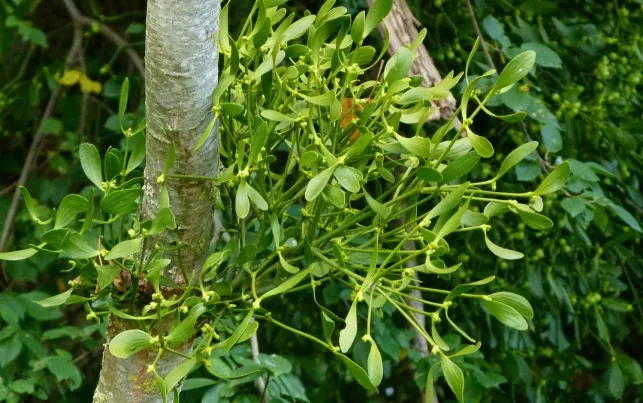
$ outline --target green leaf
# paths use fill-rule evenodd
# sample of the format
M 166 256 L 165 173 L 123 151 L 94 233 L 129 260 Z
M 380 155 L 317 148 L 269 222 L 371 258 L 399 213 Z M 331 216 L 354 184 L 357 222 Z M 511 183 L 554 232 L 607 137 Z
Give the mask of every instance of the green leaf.
M 381 383 L 383 376 L 383 370 L 382 357 L 379 351 L 375 342 L 371 342 L 371 346 L 367 362 L 368 376 L 372 384 L 377 387 Z
M 476 152 L 472 152 L 464 155 L 449 163 L 447 167 L 442 171 L 443 182 L 448 182 L 453 181 L 460 178 L 470 172 L 478 163 L 480 159 L 480 155 Z
M 360 182 L 359 171 L 342 165 L 338 165 L 334 172 L 334 176 L 342 187 L 351 193 L 355 193 L 359 192 L 360 188 Z
M 503 161 L 499 170 L 495 178 L 497 179 L 503 176 L 512 168 L 516 165 L 523 160 L 534 151 L 535 151 L 538 146 L 538 142 L 534 141 L 519 146 L 508 154 Z
M 305 197 L 307 201 L 312 201 L 316 199 L 318 195 L 322 192 L 324 188 L 328 183 L 335 170 L 337 167 L 337 165 L 332 165 L 332 166 L 319 173 L 310 180 L 307 186 L 305 193 Z
M 416 136 L 411 138 L 407 138 L 394 133 L 394 135 L 397 140 L 402 146 L 405 149 L 410 153 L 416 156 L 428 159 L 431 157 L 431 149 L 432 145 L 430 140 L 428 139 Z
M 570 174 L 570 164 L 566 161 L 565 161 L 554 169 L 543 181 L 533 193 L 536 195 L 544 195 L 553 193 L 563 188 L 567 182 Z
M 264 60 L 250 76 L 253 81 L 259 81 L 263 75 L 271 71 L 284 60 L 285 56 L 285 52 L 280 50 L 277 54 L 274 60 L 270 55 L 266 55 L 266 57 Z
M 360 44 L 364 38 L 365 22 L 365 11 L 360 11 L 362 12 L 358 13 L 354 20 L 351 29 L 351 33 L 350 31 L 352 41 L 356 44 Z
M 418 87 L 410 89 L 400 96 L 398 103 L 402 105 L 409 104 L 415 104 L 426 101 L 433 101 L 446 98 L 450 94 L 450 90 L 435 86 L 430 88 L 422 87 Z
M 102 265 L 104 266 L 97 265 L 96 268 L 98 276 L 98 282 L 100 291 L 114 282 L 119 273 L 119 267 L 110 265 Z
M 167 391 L 170 391 L 184 379 L 196 364 L 196 357 L 192 357 L 185 360 L 176 366 L 172 368 L 166 376 L 164 380 L 165 387 Z
M 413 53 L 407 47 L 401 47 L 396 54 L 387 61 L 384 71 L 385 82 L 390 85 L 391 84 L 406 77 L 413 63 Z
M 472 354 L 476 352 L 480 349 L 482 343 L 478 342 L 474 345 L 468 345 L 462 348 L 462 349 L 455 353 L 450 355 L 450 359 L 455 357 L 468 355 Z
M 470 227 L 475 226 L 479 226 L 485 224 L 489 221 L 489 217 L 483 213 L 475 212 L 468 209 L 463 216 L 461 221 L 462 225 Z
M 112 355 L 118 358 L 126 358 L 142 350 L 151 346 L 154 340 L 152 336 L 141 330 L 135 329 L 133 330 L 126 330 L 116 335 L 109 343 L 109 350 Z
M 60 294 L 38 301 L 32 301 L 35 303 L 45 308 L 59 306 L 64 304 L 69 298 L 73 292 L 73 288 L 70 289 Z
M 255 321 L 251 321 L 248 325 L 239 339 L 237 343 L 241 343 L 248 340 L 257 332 L 259 325 L 259 323 Z
M 544 230 L 549 229 L 553 227 L 553 222 L 549 218 L 545 216 L 532 211 L 528 206 L 520 205 L 516 210 L 522 221 L 529 227 L 536 230 Z
M 518 123 L 523 121 L 527 117 L 527 113 L 523 111 L 518 111 L 514 113 L 505 115 L 498 115 L 494 113 L 488 109 L 486 107 L 482 106 L 483 111 L 490 116 L 501 120 L 505 122 L 512 123 Z
M 368 11 L 365 19 L 364 26 L 364 31 L 362 37 L 363 39 L 367 36 L 381 23 L 391 10 L 393 5 L 393 0 L 375 0 Z
M 469 198 L 444 224 L 439 230 L 437 234 L 437 239 L 442 239 L 457 229 L 461 225 L 461 221 L 462 217 L 467 210 L 470 202 Z
M 484 29 L 487 33 L 489 37 L 495 40 L 500 40 L 504 35 L 504 29 L 502 25 L 496 18 L 491 15 L 489 15 L 483 20 L 482 24 Z
M 112 260 L 127 257 L 136 254 L 140 251 L 142 243 L 142 238 L 134 238 L 134 239 L 123 241 L 114 246 L 104 258 L 106 260 Z
M 503 291 L 488 295 L 493 301 L 505 304 L 513 308 L 517 311 L 526 319 L 532 320 L 534 318 L 534 314 L 533 309 L 527 299 L 519 295 L 512 293 Z
M 618 364 L 626 373 L 630 378 L 634 385 L 639 385 L 643 383 L 643 372 L 640 365 L 637 361 L 623 353 L 617 353 L 616 357 Z
M 246 182 L 242 182 L 242 186 L 245 186 L 245 190 L 247 194 L 249 199 L 261 210 L 266 211 L 269 207 L 266 201 L 260 193 Z
M 278 355 L 273 354 L 269 355 L 265 354 L 259 354 L 259 360 L 262 366 L 266 367 L 274 377 L 279 377 L 282 375 L 290 373 L 292 370 L 292 365 L 288 359 Z
M 527 75 L 534 66 L 536 59 L 536 52 L 532 51 L 526 51 L 516 56 L 507 64 L 498 78 L 494 88 L 501 89 L 511 85 L 515 83 Z
M 349 371 L 361 386 L 367 390 L 373 392 L 377 392 L 377 386 L 373 385 L 367 373 L 363 368 L 346 356 L 342 354 L 337 354 L 344 363 Z
M 224 379 L 241 379 L 258 372 L 259 370 L 251 368 L 245 367 L 240 367 L 235 369 L 231 369 L 229 365 L 224 361 L 220 358 L 216 357 L 213 354 L 207 361 L 211 364 L 205 367 L 209 372 L 217 378 Z
M 302 271 L 300 271 L 274 288 L 273 288 L 260 296 L 260 300 L 264 300 L 270 297 L 284 293 L 294 287 L 302 281 L 309 273 L 311 268 L 310 266 Z
M 436 321 L 432 319 L 431 324 L 431 335 L 437 346 L 444 351 L 448 351 L 450 348 L 448 344 L 442 338 L 437 331 L 436 327 L 435 326 Z
M 266 17 L 258 30 L 254 33 L 252 37 L 253 41 L 253 45 L 254 45 L 256 49 L 260 49 L 263 44 L 265 44 L 270 34 L 270 30 L 272 23 L 270 17 Z
M 471 290 L 480 285 L 484 285 L 492 282 L 495 278 L 495 276 L 489 276 L 489 277 L 473 282 L 469 283 L 461 284 L 457 286 L 449 293 L 445 299 L 445 302 L 453 300 L 462 294 L 467 292 Z
M 315 15 L 309 15 L 298 20 L 291 24 L 284 32 L 281 39 L 284 43 L 300 37 L 306 33 L 314 21 L 316 17 Z
M 541 129 L 541 134 L 545 147 L 549 152 L 556 153 L 562 150 L 563 142 L 562 137 L 559 130 L 556 126 L 552 125 L 546 125 Z
M 167 403 L 167 395 L 168 391 L 165 385 L 164 381 L 157 372 L 155 369 L 152 373 L 154 377 L 155 383 L 163 402 L 163 403 Z
M 321 95 L 313 96 L 307 96 L 303 94 L 298 94 L 300 97 L 309 103 L 320 106 L 330 106 L 338 99 L 333 91 L 329 91 Z
M 245 186 L 245 180 L 239 186 L 236 193 L 235 200 L 235 210 L 237 215 L 240 219 L 244 219 L 248 216 L 250 209 L 250 202 L 247 191 L 248 186 Z
M 61 121 L 57 119 L 53 118 L 44 118 L 40 126 L 40 131 L 44 134 L 51 134 L 56 135 L 60 134 L 64 131 L 64 127 Z
M 443 175 L 438 171 L 432 168 L 428 167 L 419 167 L 417 174 L 418 178 L 424 181 L 431 182 L 443 182 Z
M 483 212 L 486 215 L 490 218 L 494 217 L 495 216 L 503 214 L 509 211 L 509 207 L 508 205 L 504 203 L 494 202 L 489 202 L 485 207 Z
M 203 378 L 192 378 L 186 379 L 183 383 L 183 387 L 181 388 L 181 392 L 185 392 L 189 390 L 204 388 L 208 386 L 216 385 L 218 381 L 213 379 Z M 223 383 L 218 385 L 223 386 Z
M 535 62 L 540 66 L 546 68 L 562 68 L 563 64 L 561 59 L 559 55 L 552 49 L 542 44 L 533 42 L 526 42 L 521 45 L 520 48 L 521 51 L 535 51 L 536 55 Z
M 224 347 L 224 351 L 226 352 L 230 351 L 235 344 L 237 344 L 246 331 L 246 327 L 247 328 L 254 314 L 254 310 L 251 309 L 243 320 L 238 326 L 235 330 L 230 336 L 230 337 L 223 342 Z
M 515 309 L 511 306 L 499 302 L 482 300 L 482 303 L 488 311 L 502 323 L 512 328 L 522 331 L 528 330 L 528 325 L 524 317 Z
M 325 186 L 322 195 L 334 206 L 340 209 L 343 209 L 345 205 L 345 192 L 341 189 L 335 186 Z
M 270 121 L 283 122 L 294 122 L 297 120 L 294 118 L 286 115 L 280 112 L 266 109 L 262 111 L 260 115 L 264 118 L 270 120 Z
M 127 214 L 135 211 L 137 207 L 136 200 L 141 196 L 141 190 L 137 188 L 133 189 L 128 189 L 112 191 L 102 199 L 100 204 L 101 210 L 107 213 L 115 215 L 123 214 Z
M 198 317 L 207 310 L 203 304 L 199 303 L 191 308 L 189 313 L 185 319 L 166 336 L 165 340 L 172 345 L 176 346 L 188 340 L 192 337 L 194 337 L 194 330 Z
M 491 240 L 490 241 L 485 231 L 485 242 L 489 250 L 495 255 L 503 259 L 510 260 L 514 260 L 523 258 L 525 256 L 522 253 L 501 247 L 495 244 Z
M 125 173 L 126 175 L 130 173 L 140 165 L 144 161 L 145 157 L 145 136 L 137 136 L 130 139 L 130 143 L 132 151 L 128 159 Z
M 167 154 L 167 158 L 166 158 L 163 170 L 163 174 L 167 174 L 172 167 L 173 167 L 177 157 L 176 154 L 176 148 L 174 143 L 173 142 L 169 144 Z
M 430 220 L 443 214 L 457 207 L 469 185 L 469 182 L 466 182 L 453 190 L 446 196 L 435 206 L 431 210 L 427 215 L 426 219 Z
M 157 291 L 159 290 L 159 285 L 160 277 L 162 270 L 166 267 L 171 263 L 171 259 L 156 259 L 150 264 L 150 268 L 144 277 L 152 284 L 153 288 Z M 204 266 L 201 270 L 205 270 L 208 267 Z
M 123 82 L 120 92 L 118 113 L 119 119 L 119 123 L 122 131 L 124 129 L 123 124 L 123 118 L 125 114 L 127 106 L 128 101 L 129 89 L 129 79 L 126 77 Z
M 612 203 L 608 206 L 616 215 L 633 229 L 639 232 L 643 232 L 642 228 L 636 218 L 624 208 L 616 204 Z
M 622 398 L 626 386 L 624 377 L 622 371 L 618 365 L 613 362 L 610 366 L 608 378 L 608 387 L 609 391 L 614 398 L 618 400 Z
M 586 181 L 591 182 L 598 182 L 600 179 L 592 169 L 590 165 L 574 159 L 569 159 L 568 161 L 570 166 L 570 170 L 572 174 L 581 178 Z
M 492 145 L 489 140 L 484 137 L 475 134 L 467 128 L 468 139 L 474 149 L 481 157 L 485 158 L 489 158 L 493 156 L 494 150 Z
M 335 322 L 323 311 L 321 311 L 322 317 L 322 322 L 325 338 L 330 347 L 331 344 L 332 346 L 332 334 L 334 330 L 335 326 Z
M 37 215 L 33 201 L 29 192 L 24 186 L 20 186 L 20 190 L 28 212 L 33 221 L 40 224 L 45 224 L 40 220 L 38 215 Z M 51 221 L 48 219 L 47 223 Z
M 281 253 L 278 253 L 279 258 L 281 265 L 284 269 L 286 271 L 292 274 L 298 273 L 299 269 L 299 268 L 287 262 L 283 257 Z
M 102 180 L 101 159 L 97 148 L 92 144 L 84 143 L 80 145 L 79 152 L 79 158 L 85 174 L 90 181 L 100 189 L 102 189 Z
M 61 247 L 63 251 L 62 255 L 72 259 L 90 259 L 98 256 L 100 252 L 91 245 L 88 244 L 83 236 L 76 232 L 69 232 L 64 239 Z
M 391 212 L 391 208 L 379 202 L 373 198 L 364 190 L 364 194 L 368 204 L 375 213 L 380 217 L 385 218 L 389 216 Z
M 440 359 L 441 367 L 448 385 L 460 403 L 464 401 L 464 377 L 461 369 L 454 363 L 444 354 L 440 354 Z
M 246 166 L 249 167 L 254 163 L 260 152 L 265 145 L 266 141 L 268 137 L 268 128 L 266 123 L 262 122 L 253 134 L 251 140 L 250 148 L 249 152 L 248 161 Z
M 223 111 L 223 113 L 229 117 L 233 118 L 241 114 L 245 109 L 243 105 L 232 103 L 221 103 L 220 105 Z
M 0 260 L 9 261 L 18 261 L 27 259 L 35 255 L 39 250 L 32 248 L 27 249 L 8 252 L 0 252 Z M 45 245 L 42 243 L 41 247 Z
M 352 345 L 357 334 L 357 306 L 358 302 L 356 298 L 353 302 L 345 320 L 345 327 L 340 332 L 339 339 L 339 343 L 341 351 L 345 353 L 349 350 Z
M 156 215 L 152 222 L 152 225 L 149 231 L 149 234 L 152 235 L 160 233 L 167 229 L 173 230 L 176 229 L 176 223 L 174 214 L 171 209 L 166 207 L 159 209 Z
M 205 142 L 209 137 L 216 123 L 217 119 L 215 116 L 206 127 L 195 144 L 194 149 L 193 147 L 192 153 L 195 153 Z
M 63 198 L 59 206 L 56 216 L 54 227 L 56 229 L 64 227 L 75 220 L 77 214 L 87 210 L 88 200 L 81 196 L 76 194 L 69 194 Z

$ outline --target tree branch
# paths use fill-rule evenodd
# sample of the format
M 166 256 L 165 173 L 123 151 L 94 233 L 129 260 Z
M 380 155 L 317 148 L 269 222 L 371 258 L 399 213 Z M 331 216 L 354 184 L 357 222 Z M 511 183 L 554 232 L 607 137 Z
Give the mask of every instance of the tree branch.
M 141 76 L 141 77 L 145 78 L 145 71 L 144 64 L 142 59 L 135 50 L 128 46 L 128 43 L 121 36 L 106 25 L 82 14 L 74 4 L 73 0 L 62 0 L 73 21 L 88 26 L 97 25 L 105 37 L 111 41 L 119 47 L 124 49 Z

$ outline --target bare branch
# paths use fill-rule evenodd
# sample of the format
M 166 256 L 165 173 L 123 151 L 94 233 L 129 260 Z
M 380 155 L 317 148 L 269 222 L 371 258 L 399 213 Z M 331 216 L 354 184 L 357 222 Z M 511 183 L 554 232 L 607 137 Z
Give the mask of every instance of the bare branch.
M 83 15 L 77 8 L 72 0 L 62 0 L 73 21 L 86 26 L 90 26 L 94 25 L 98 26 L 105 37 L 111 41 L 119 47 L 124 49 L 141 76 L 141 77 L 145 78 L 145 71 L 144 64 L 142 59 L 135 50 L 128 46 L 128 42 L 124 40 L 121 36 L 106 25 L 98 21 Z

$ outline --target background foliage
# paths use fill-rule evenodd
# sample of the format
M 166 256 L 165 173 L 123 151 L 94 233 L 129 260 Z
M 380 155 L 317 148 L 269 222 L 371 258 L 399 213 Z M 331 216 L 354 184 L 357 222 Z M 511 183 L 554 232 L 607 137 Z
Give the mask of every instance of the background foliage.
M 639 182 L 642 175 L 641 133 L 642 7 L 639 1 L 600 2 L 578 1 L 561 3 L 545 1 L 479 1 L 472 4 L 492 61 L 500 71 L 508 59 L 527 49 L 536 50 L 539 75 L 528 77 L 528 84 L 504 93 L 497 107 L 530 112 L 524 125 L 507 126 L 491 119 L 476 121 L 475 130 L 486 134 L 496 146 L 496 159 L 529 139 L 541 141 L 540 158 L 522 162 L 508 177 L 507 191 L 530 191 L 558 160 L 570 160 L 573 175 L 565 194 L 544 200 L 548 212 L 557 214 L 554 228 L 546 232 L 523 231 L 524 225 L 507 217 L 506 229 L 495 227 L 493 237 L 512 249 L 529 251 L 527 259 L 508 264 L 479 249 L 466 233 L 452 245 L 468 268 L 458 274 L 464 283 L 483 275 L 498 274 L 497 287 L 528 297 L 536 314 L 527 333 L 508 329 L 491 320 L 481 321 L 480 308 L 464 304 L 455 307 L 464 330 L 483 342 L 483 349 L 462 363 L 467 375 L 466 401 L 571 401 L 587 397 L 597 402 L 617 400 L 636 401 L 643 395 L 643 376 L 639 364 L 643 356 L 638 338 L 643 331 L 643 309 L 639 295 L 643 278 L 640 238 L 643 203 Z M 131 120 L 141 117 L 141 82 L 124 52 L 91 26 L 85 28 L 83 80 L 68 86 L 60 83 L 64 57 L 71 43 L 72 26 L 64 8 L 58 2 L 0 0 L 0 138 L 2 142 L 0 217 L 4 217 L 34 130 L 40 125 L 46 135 L 28 187 L 37 201 L 39 214 L 46 217 L 68 192 L 82 193 L 85 182 L 76 151 L 80 142 L 91 141 L 104 150 L 121 141 L 117 112 L 120 84 L 127 75 L 130 79 Z M 82 308 L 44 309 L 31 302 L 62 291 L 70 279 L 59 262 L 41 253 L 28 261 L 3 262 L 0 320 L 0 400 L 19 401 L 31 399 L 85 401 L 91 396 L 97 377 L 103 329 L 86 321 Z M 323 401 L 417 401 L 431 361 L 414 349 L 414 332 L 395 316 L 387 315 L 374 322 L 374 332 L 386 361 L 382 397 L 368 396 L 331 354 L 276 329 L 259 333 L 264 365 L 273 372 L 268 391 L 273 399 Z M 429 33 L 425 42 L 442 72 L 461 71 L 477 35 L 464 0 L 407 1 Z M 82 12 L 109 25 L 142 53 L 145 7 L 142 1 L 87 2 Z M 215 384 L 206 372 L 193 374 L 184 387 L 184 401 L 256 401 L 253 384 Z M 279 301 L 274 309 L 292 313 L 292 326 L 322 334 L 318 313 L 308 300 L 294 297 Z M 15 218 L 10 249 L 23 249 L 40 233 L 22 209 Z M 346 289 L 323 288 L 324 305 L 343 308 L 350 299 Z M 53 117 L 41 122 L 40 117 L 53 89 L 65 85 Z M 252 2 L 239 0 L 230 16 L 231 31 L 250 9 Z M 300 13 L 320 8 L 317 2 L 290 1 L 290 8 Z M 480 52 L 469 74 L 480 74 L 489 69 L 488 61 Z M 369 345 L 357 342 L 352 359 L 365 363 Z M 485 165 L 471 173 L 472 180 L 489 179 L 494 173 Z M 249 358 L 249 349 L 240 346 L 233 349 L 235 361 Z M 344 5 L 353 13 L 365 8 L 362 1 L 347 0 Z M 438 388 L 439 400 L 451 399 L 443 382 Z M 444 337 L 452 345 L 462 341 L 456 333 Z M 290 351 L 282 357 L 270 355 L 273 351 Z M 371 45 L 382 46 L 378 38 L 371 36 Z

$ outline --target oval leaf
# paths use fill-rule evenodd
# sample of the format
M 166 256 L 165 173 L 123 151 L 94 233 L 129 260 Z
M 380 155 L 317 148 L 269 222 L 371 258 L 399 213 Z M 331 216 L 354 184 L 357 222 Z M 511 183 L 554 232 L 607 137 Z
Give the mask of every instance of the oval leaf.
M 150 347 L 154 339 L 147 333 L 141 330 L 134 329 L 136 330 L 127 330 L 116 335 L 109 343 L 109 350 L 111 354 L 118 358 L 126 358 L 148 347 Z

